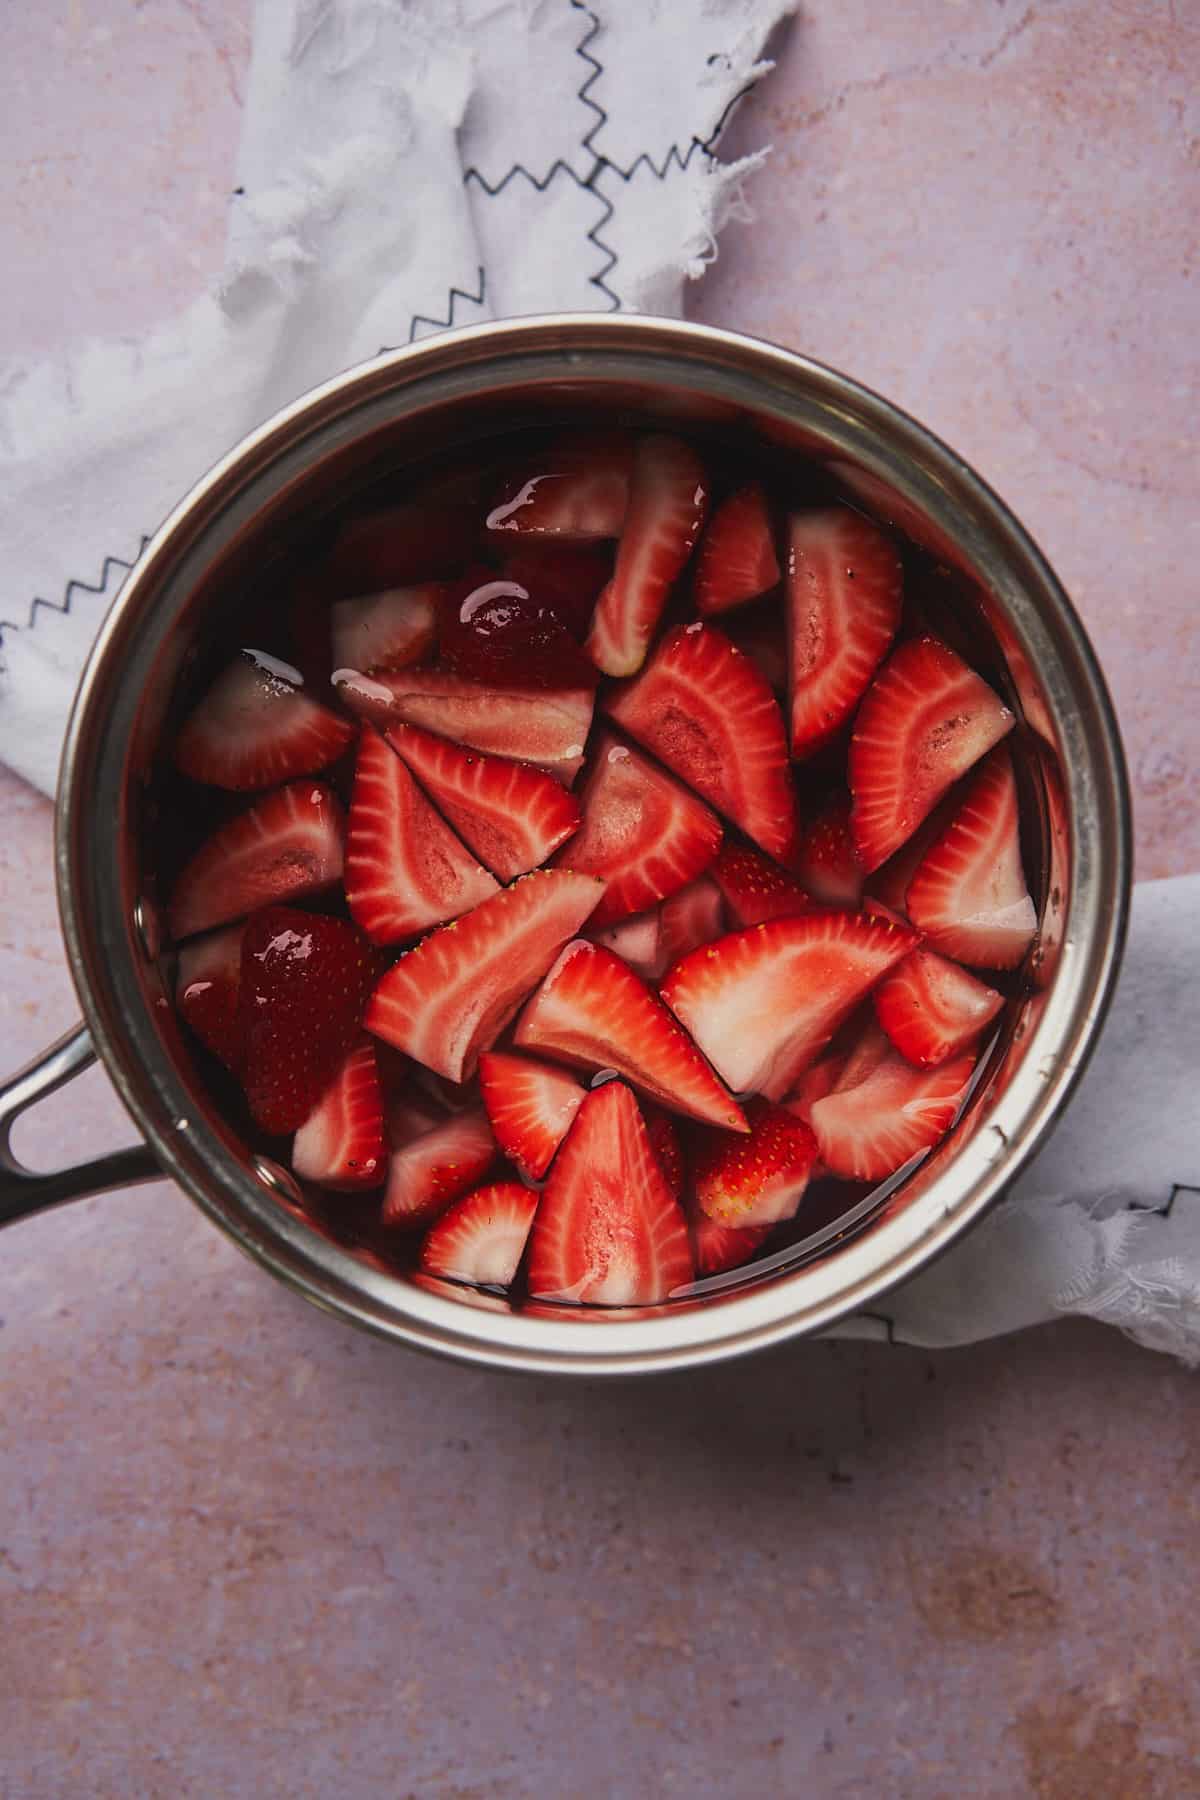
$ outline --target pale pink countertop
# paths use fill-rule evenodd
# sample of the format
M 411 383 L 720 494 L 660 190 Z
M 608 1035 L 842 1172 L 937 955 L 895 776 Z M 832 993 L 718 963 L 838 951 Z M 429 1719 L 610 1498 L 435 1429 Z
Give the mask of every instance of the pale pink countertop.
M 598 1389 L 474 1374 L 388 1349 L 328 1321 L 267 1281 L 166 1184 L 76 1205 L 5 1232 L 0 1270 L 0 1791 L 17 1796 L 410 1795 L 435 1800 L 647 1795 L 1175 1800 L 1200 1792 L 1200 1695 L 1194 1677 L 1200 1435 L 1196 1379 L 1097 1328 L 1062 1325 L 956 1354 L 808 1344 L 714 1374 Z M 1023 9 L 1019 0 L 811 0 L 769 86 L 746 106 L 730 141 L 777 146 L 751 191 L 758 226 L 731 226 L 692 312 L 764 334 L 845 368 L 907 406 L 972 460 L 1030 526 L 1078 601 L 1108 671 L 1128 739 L 1144 877 L 1200 867 L 1197 457 L 1200 13 L 1185 4 L 1075 0 Z M 69 1 L 6 16 L 0 139 L 0 354 L 149 323 L 190 297 L 219 267 L 249 32 L 235 0 Z M 48 804 L 0 774 L 0 1043 L 6 1067 L 34 1053 L 76 1016 L 54 914 Z M 47 1164 L 129 1136 L 95 1072 L 27 1124 L 20 1146 Z

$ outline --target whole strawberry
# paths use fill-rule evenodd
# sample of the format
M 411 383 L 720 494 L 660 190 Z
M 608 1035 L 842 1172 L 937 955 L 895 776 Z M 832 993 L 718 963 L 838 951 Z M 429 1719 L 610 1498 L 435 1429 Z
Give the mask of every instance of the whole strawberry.
M 282 1135 L 297 1129 L 308 1116 L 353 1044 L 377 968 L 369 944 L 352 926 L 342 920 L 285 907 L 269 907 L 250 918 L 242 940 L 239 1006 L 243 1052 L 242 1081 L 255 1122 L 271 1134 Z

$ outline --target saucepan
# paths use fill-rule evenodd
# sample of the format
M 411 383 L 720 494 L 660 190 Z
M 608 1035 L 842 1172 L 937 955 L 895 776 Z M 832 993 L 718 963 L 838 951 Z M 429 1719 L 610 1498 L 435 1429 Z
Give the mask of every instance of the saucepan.
M 552 315 L 484 325 L 428 339 L 353 369 L 303 397 L 241 443 L 181 502 L 154 537 L 111 608 L 83 674 L 64 749 L 57 805 L 56 866 L 63 934 L 84 1021 L 0 1093 L 0 1220 L 14 1220 L 75 1197 L 168 1175 L 263 1268 L 332 1314 L 395 1341 L 486 1366 L 583 1375 L 646 1373 L 715 1361 L 833 1326 L 924 1266 L 982 1218 L 1035 1153 L 1067 1103 L 1101 1028 L 1119 965 L 1128 908 L 1131 844 L 1127 775 L 1111 701 L 1084 628 L 1053 572 L 1017 519 L 959 456 L 899 409 L 840 372 L 746 335 L 639 316 Z M 743 1271 L 710 1294 L 597 1319 L 584 1309 L 546 1308 L 537 1316 L 496 1298 L 425 1284 L 319 1229 L 289 1174 L 242 1139 L 209 1098 L 172 1007 L 172 963 L 161 942 L 149 794 L 178 679 L 231 595 L 260 592 L 288 539 L 388 470 L 514 424 L 571 414 L 630 417 L 745 444 L 747 457 L 816 460 L 838 487 L 915 545 L 945 581 L 960 621 L 1016 714 L 1039 938 L 1031 969 L 957 1127 L 908 1181 L 789 1252 Z M 99 1057 L 141 1135 L 136 1146 L 49 1175 L 24 1170 L 9 1147 L 15 1117 Z

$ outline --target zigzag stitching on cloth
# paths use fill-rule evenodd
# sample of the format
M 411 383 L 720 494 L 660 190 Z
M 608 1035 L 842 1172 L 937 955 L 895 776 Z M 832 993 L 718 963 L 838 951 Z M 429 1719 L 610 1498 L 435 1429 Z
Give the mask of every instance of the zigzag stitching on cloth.
M 75 592 L 102 596 L 106 593 L 112 571 L 119 568 L 126 576 L 139 560 L 150 540 L 148 534 L 141 537 L 137 553 L 132 561 L 110 554 L 104 557 L 99 583 L 91 583 L 80 578 L 71 578 L 66 584 L 62 600 L 49 600 L 37 595 L 31 603 L 27 620 L 24 626 L 7 619 L 0 619 L 0 641 L 5 632 L 33 629 L 40 609 L 70 616 Z
M 423 324 L 439 329 L 450 329 L 455 321 L 455 305 L 458 300 L 479 306 L 484 303 L 486 287 L 485 269 L 482 265 L 477 268 L 478 292 L 453 286 L 449 289 L 447 318 L 443 319 L 420 314 L 413 315 L 407 341 L 411 344 L 415 338 L 418 327 Z

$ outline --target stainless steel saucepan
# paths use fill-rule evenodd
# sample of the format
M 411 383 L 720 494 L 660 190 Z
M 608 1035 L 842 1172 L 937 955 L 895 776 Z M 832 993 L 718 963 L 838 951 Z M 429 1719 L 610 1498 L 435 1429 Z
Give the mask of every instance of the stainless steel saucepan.
M 1052 571 L 1016 519 L 959 456 L 896 408 L 840 373 L 757 340 L 693 325 L 644 317 L 556 315 L 485 325 L 433 338 L 349 371 L 277 415 L 216 466 L 163 524 L 110 610 L 81 681 L 65 747 L 57 807 L 57 882 L 65 941 L 85 1021 L 0 1093 L 0 1222 L 79 1196 L 166 1174 L 267 1270 L 330 1312 L 399 1342 L 487 1365 L 585 1375 L 642 1373 L 718 1360 L 830 1326 L 928 1263 L 982 1216 L 1033 1155 L 1066 1103 L 1100 1029 L 1117 970 L 1127 914 L 1131 848 L 1126 772 L 1110 699 L 1081 623 Z M 778 1266 L 749 1268 L 712 1296 L 599 1319 L 563 1308 L 531 1316 L 494 1299 L 431 1289 L 327 1238 L 289 1200 L 292 1178 L 241 1141 L 208 1099 L 171 1005 L 170 967 L 159 940 L 148 794 L 176 681 L 230 595 L 263 592 L 282 544 L 383 472 L 484 434 L 570 413 L 631 416 L 745 445 L 747 456 L 815 459 L 841 488 L 928 552 L 951 585 L 962 620 L 1020 717 L 1021 767 L 1041 928 L 1033 975 L 956 1130 L 907 1183 L 832 1229 L 819 1255 L 796 1252 Z M 138 1146 L 47 1176 L 23 1170 L 8 1145 L 15 1117 L 99 1056 L 142 1135 Z

